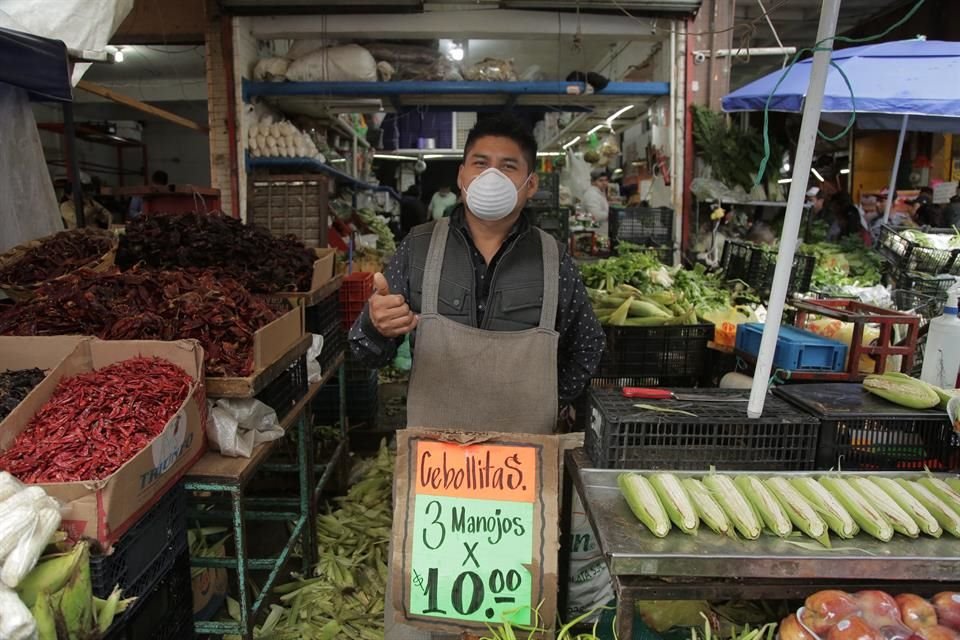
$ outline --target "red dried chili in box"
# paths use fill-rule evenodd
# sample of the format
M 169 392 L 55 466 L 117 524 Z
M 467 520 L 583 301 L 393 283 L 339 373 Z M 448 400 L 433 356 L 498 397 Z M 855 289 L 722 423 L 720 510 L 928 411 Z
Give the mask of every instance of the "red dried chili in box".
M 171 271 L 154 271 L 135 269 L 124 273 L 100 272 L 84 269 L 42 286 L 34 299 L 0 313 L 0 335 L 88 335 L 110 340 L 129 339 L 165 340 L 197 339 L 204 348 L 206 376 L 243 376 L 252 374 L 254 333 L 280 316 L 263 299 L 252 295 L 236 280 L 197 270 Z
M 87 373 L 62 379 L 50 399 L 37 413 L 8 449 L 0 454 L 0 467 L 26 483 L 42 483 L 101 480 L 108 477 L 151 443 L 162 431 L 187 399 L 193 380 L 183 369 L 161 358 L 133 358 Z

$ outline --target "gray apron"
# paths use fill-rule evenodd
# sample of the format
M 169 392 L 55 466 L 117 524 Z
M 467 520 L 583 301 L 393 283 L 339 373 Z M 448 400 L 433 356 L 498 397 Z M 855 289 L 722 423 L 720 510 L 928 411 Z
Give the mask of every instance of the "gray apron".
M 444 217 L 435 224 L 426 260 L 421 311 L 417 331 L 407 404 L 408 426 L 516 433 L 553 434 L 557 424 L 558 398 L 557 364 L 559 335 L 555 329 L 559 290 L 559 252 L 555 239 L 540 230 L 543 255 L 544 287 L 539 327 L 521 331 L 488 331 L 455 322 L 438 314 L 438 294 L 450 220 Z M 437 640 L 459 637 L 451 634 L 433 633 L 395 622 L 390 580 L 387 581 L 385 640 Z

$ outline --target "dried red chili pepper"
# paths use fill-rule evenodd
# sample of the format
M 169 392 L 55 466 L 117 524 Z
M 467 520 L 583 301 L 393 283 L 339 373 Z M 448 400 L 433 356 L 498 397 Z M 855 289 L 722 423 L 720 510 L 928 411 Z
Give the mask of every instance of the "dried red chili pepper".
M 285 291 L 306 291 L 310 288 L 316 255 L 294 236 L 274 236 L 267 228 L 245 224 L 238 220 L 218 213 L 200 214 L 191 212 L 172 214 L 161 213 L 145 215 L 129 223 L 120 241 L 116 261 L 120 269 L 127 270 L 140 263 L 152 268 L 161 269 L 192 267 L 209 269 L 237 280 L 253 293 L 275 293 Z
M 62 379 L 51 397 L 16 438 L 11 446 L 0 455 L 0 470 L 6 470 L 22 481 L 29 483 L 83 481 L 104 479 L 149 445 L 176 413 L 188 396 L 193 379 L 181 368 L 161 358 L 133 358 L 87 373 Z
M 0 313 L 0 335 L 90 335 L 106 339 L 147 339 L 170 340 L 191 338 L 199 341 L 205 349 L 205 369 L 208 376 L 246 376 L 252 374 L 254 333 L 277 318 L 278 314 L 262 298 L 252 295 L 236 280 L 216 276 L 207 270 L 151 271 L 136 269 L 123 273 L 99 272 L 83 269 L 40 287 L 35 298 Z
M 18 286 L 28 286 L 58 277 L 90 264 L 107 253 L 113 243 L 113 234 L 105 230 L 84 228 L 64 231 L 44 239 L 36 246 L 29 249 L 19 258 L 0 269 L 0 283 Z

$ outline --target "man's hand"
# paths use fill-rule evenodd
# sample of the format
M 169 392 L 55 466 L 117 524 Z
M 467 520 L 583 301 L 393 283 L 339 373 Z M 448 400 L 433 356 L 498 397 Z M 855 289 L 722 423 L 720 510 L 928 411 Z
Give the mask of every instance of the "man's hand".
M 388 338 L 397 338 L 408 334 L 416 328 L 419 319 L 412 311 L 402 295 L 396 294 L 390 294 L 389 286 L 383 274 L 378 272 L 374 276 L 374 293 L 369 302 L 369 311 L 372 324 L 381 335 Z

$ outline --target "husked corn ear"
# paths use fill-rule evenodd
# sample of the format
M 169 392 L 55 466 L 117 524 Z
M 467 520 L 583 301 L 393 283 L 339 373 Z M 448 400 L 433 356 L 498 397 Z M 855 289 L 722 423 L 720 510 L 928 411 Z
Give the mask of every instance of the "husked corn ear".
M 758 477 L 750 475 L 736 477 L 735 482 L 753 506 L 771 532 L 780 537 L 788 537 L 792 532 L 792 525 L 788 516 L 779 502 Z
M 873 507 L 889 520 L 895 531 L 912 538 L 918 537 L 920 532 L 919 526 L 907 512 L 899 506 L 897 502 L 877 485 L 867 478 L 861 477 L 852 477 L 849 481 L 855 489 L 861 493 Z
M 639 474 L 631 473 L 625 473 L 618 476 L 618 484 L 625 499 L 634 515 L 657 537 L 664 537 L 669 533 L 671 526 L 669 518 L 654 488 L 648 479 Z
M 930 477 L 923 477 L 917 481 L 933 493 L 955 511 L 960 513 L 960 492 L 956 491 L 943 480 L 938 478 Z
M 877 476 L 869 479 L 879 487 L 898 505 L 912 517 L 922 532 L 932 537 L 939 538 L 943 532 L 941 525 L 933 515 L 921 502 L 902 486 L 890 478 Z
M 716 533 L 723 535 L 735 535 L 729 520 L 721 507 L 700 480 L 693 478 L 685 478 L 682 483 L 696 509 L 701 521 Z
M 746 539 L 753 540 L 758 539 L 762 532 L 762 525 L 756 512 L 751 504 L 738 488 L 733 479 L 726 475 L 712 474 L 703 478 L 703 483 L 723 509 L 738 532 Z
M 860 493 L 845 479 L 837 477 L 825 476 L 818 481 L 837 499 L 856 521 L 862 530 L 885 543 L 893 537 L 894 531 L 893 527 L 889 520 L 881 513 Z
M 807 500 L 785 477 L 773 477 L 766 480 L 767 487 L 780 503 L 793 524 L 795 526 L 808 536 L 818 541 L 827 548 L 831 546 L 829 538 L 829 531 L 826 523 L 816 510 Z
M 960 537 L 960 515 L 931 491 L 919 483 L 903 479 L 895 479 L 899 484 L 922 503 L 938 521 L 944 530 L 956 537 Z
M 873 374 L 866 377 L 863 383 L 863 388 L 873 394 L 899 405 L 911 408 L 926 409 L 937 406 L 940 402 L 940 398 L 930 385 L 922 381 L 914 379 L 904 375 L 877 375 Z
M 951 487 L 951 488 L 960 493 L 960 479 L 956 478 L 949 478 L 944 481 Z
M 859 527 L 853 517 L 835 497 L 813 478 L 808 477 L 791 478 L 791 483 L 811 504 L 820 514 L 831 530 L 842 539 L 850 539 L 857 535 Z
M 687 492 L 679 480 L 674 474 L 666 473 L 657 473 L 650 476 L 650 481 L 657 493 L 671 521 L 675 525 L 683 532 L 687 534 L 696 534 L 699 527 L 699 519 L 696 509 Z

